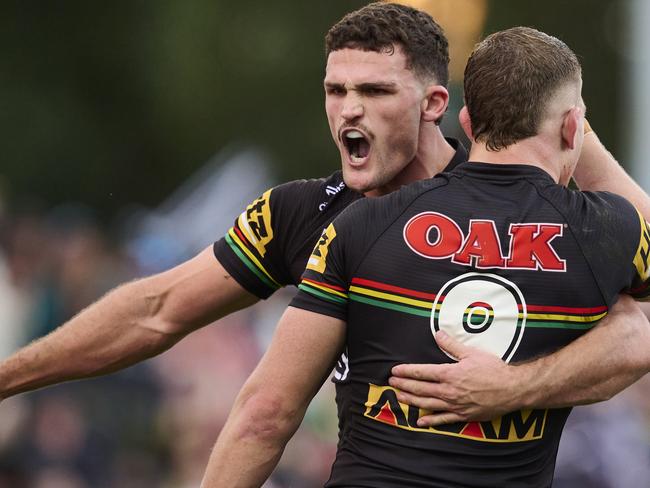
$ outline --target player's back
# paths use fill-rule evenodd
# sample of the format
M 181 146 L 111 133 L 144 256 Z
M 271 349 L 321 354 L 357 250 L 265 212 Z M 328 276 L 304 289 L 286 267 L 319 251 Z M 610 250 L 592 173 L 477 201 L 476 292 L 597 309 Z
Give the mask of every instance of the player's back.
M 436 345 L 432 332 L 441 329 L 465 343 L 488 350 L 507 361 L 519 361 L 557 349 L 585 332 L 604 316 L 620 290 L 634 285 L 634 259 L 639 247 L 641 222 L 632 207 L 617 196 L 576 193 L 556 185 L 548 174 L 532 166 L 467 163 L 448 175 L 410 186 L 391 196 L 359 204 L 334 223 L 334 236 L 329 238 L 326 267 L 317 273 L 318 262 L 305 274 L 302 288 L 305 292 L 310 279 L 323 285 L 344 285 L 347 293 L 348 348 L 350 409 L 329 486 L 550 486 L 560 433 L 569 409 L 518 411 L 488 422 L 455 424 L 436 428 L 419 428 L 416 420 L 426 412 L 399 403 L 394 390 L 387 384 L 392 366 L 402 363 L 431 363 L 452 361 Z

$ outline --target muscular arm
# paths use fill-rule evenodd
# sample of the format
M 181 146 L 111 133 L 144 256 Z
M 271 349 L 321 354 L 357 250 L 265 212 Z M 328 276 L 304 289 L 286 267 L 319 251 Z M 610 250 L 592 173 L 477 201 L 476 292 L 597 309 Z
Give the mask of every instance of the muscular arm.
M 395 369 L 391 385 L 404 390 L 403 401 L 442 412 L 424 420 L 422 425 L 435 425 L 457 420 L 483 420 L 518 408 L 566 406 L 606 400 L 623 389 L 650 370 L 650 323 L 629 298 L 624 298 L 596 328 L 556 353 L 521 366 L 509 366 L 497 359 L 478 350 L 463 349 L 464 359 L 453 365 L 444 365 L 444 375 L 436 365 L 402 365 Z M 646 219 L 650 221 L 650 198 L 629 176 L 601 143 L 594 131 L 586 134 L 579 162 L 573 177 L 582 190 L 605 190 L 620 194 L 632 202 Z M 441 341 L 441 347 L 459 350 L 459 346 L 446 338 Z
M 300 424 L 309 403 L 329 373 L 342 347 L 345 336 L 345 323 L 340 320 L 289 306 L 278 325 L 271 344 L 258 366 L 239 393 L 226 424 L 221 432 L 211 456 L 201 487 L 206 488 L 249 488 L 262 485 L 277 464 L 286 444 Z
M 53 332 L 21 349 L 0 364 L 0 399 L 55 383 L 113 372 L 165 351 L 190 332 L 236 310 L 254 303 L 256 299 L 231 278 L 215 258 L 210 247 L 192 259 L 164 273 L 125 284 L 113 290 Z
M 574 173 L 574 179 L 581 190 L 598 191 L 607 191 L 621 195 L 630 201 L 649 222 L 650 220 L 650 197 L 627 173 L 600 141 L 594 131 L 586 133 L 579 161 Z

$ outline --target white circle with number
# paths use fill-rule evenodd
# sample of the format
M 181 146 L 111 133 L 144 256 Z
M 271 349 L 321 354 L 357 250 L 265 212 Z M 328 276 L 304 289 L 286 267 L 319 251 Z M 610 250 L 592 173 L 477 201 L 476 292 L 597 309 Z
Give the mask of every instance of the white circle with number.
M 461 343 L 493 353 L 508 363 L 512 358 L 524 334 L 527 312 L 523 295 L 515 283 L 493 274 L 467 273 L 449 281 L 440 289 L 433 305 L 431 320 L 432 333 L 442 330 Z

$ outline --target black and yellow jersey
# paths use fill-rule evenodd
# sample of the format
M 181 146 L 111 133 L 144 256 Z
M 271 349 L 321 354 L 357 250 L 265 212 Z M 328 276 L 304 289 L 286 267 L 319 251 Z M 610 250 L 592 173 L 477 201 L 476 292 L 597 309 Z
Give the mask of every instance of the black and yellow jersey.
M 401 404 L 388 382 L 392 366 L 403 363 L 439 363 L 452 361 L 435 343 L 433 333 L 441 329 L 461 342 L 487 350 L 507 361 L 522 361 L 556 350 L 586 332 L 605 316 L 621 291 L 642 299 L 649 295 L 649 225 L 626 199 L 612 194 L 574 191 L 556 184 L 547 173 L 534 166 L 464 163 L 452 171 L 378 199 L 364 199 L 350 206 L 324 231 L 311 256 L 292 306 L 347 320 L 348 372 L 341 400 L 346 407 L 336 460 L 327 487 L 550 487 L 561 431 L 570 409 L 548 409 L 516 411 L 490 421 L 458 423 L 432 428 L 417 427 L 417 419 L 428 412 Z
M 308 258 L 323 230 L 333 219 L 353 202 L 364 196 L 346 187 L 340 170 L 325 178 L 292 181 L 268 190 L 244 210 L 224 237 L 215 243 L 213 247 L 215 256 L 234 279 L 248 291 L 259 298 L 266 299 L 279 288 L 288 285 L 298 285 Z M 447 167 L 446 172 L 467 159 L 467 151 L 458 140 L 447 138 L 447 142 L 457 151 Z

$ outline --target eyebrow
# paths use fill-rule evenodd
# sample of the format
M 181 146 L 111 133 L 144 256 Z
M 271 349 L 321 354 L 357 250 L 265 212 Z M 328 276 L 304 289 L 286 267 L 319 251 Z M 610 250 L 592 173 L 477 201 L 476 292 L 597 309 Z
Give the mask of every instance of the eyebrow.
M 388 90 L 395 89 L 397 85 L 393 82 L 368 82 L 355 85 L 351 89 L 355 90 L 364 91 L 372 89 L 386 89 Z M 324 83 L 325 87 L 332 88 L 336 88 L 345 87 L 344 83 L 333 82 L 325 81 Z
M 374 89 L 393 89 L 396 87 L 396 83 L 392 82 L 370 82 L 368 83 L 362 83 L 356 86 L 356 89 L 363 91 L 363 90 Z

